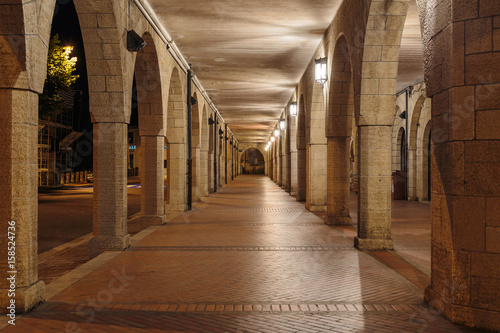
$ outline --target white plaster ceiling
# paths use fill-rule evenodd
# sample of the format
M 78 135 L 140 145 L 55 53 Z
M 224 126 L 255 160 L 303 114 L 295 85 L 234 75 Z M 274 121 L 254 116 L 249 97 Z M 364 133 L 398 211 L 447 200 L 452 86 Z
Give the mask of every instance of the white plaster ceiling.
M 263 142 L 267 140 L 278 119 L 291 97 L 295 88 L 308 65 L 325 32 L 338 10 L 341 0 L 189 0 L 185 1 L 171 0 L 148 0 L 160 22 L 170 34 L 188 62 L 192 64 L 193 70 L 237 138 L 241 142 Z M 411 62 L 414 51 L 413 47 L 407 53 L 401 52 L 408 56 L 409 63 L 401 67 L 402 71 L 415 69 Z M 411 74 L 401 82 L 412 81 Z M 413 39 L 414 34 L 412 29 L 412 34 L 406 37 Z

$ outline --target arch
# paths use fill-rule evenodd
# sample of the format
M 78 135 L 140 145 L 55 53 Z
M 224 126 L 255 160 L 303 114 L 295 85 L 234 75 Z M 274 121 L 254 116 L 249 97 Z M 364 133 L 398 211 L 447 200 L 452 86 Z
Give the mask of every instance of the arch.
M 136 85 L 139 121 L 139 130 L 141 136 L 148 135 L 164 135 L 163 126 L 163 115 L 162 94 L 161 79 L 156 46 L 154 40 L 149 32 L 145 32 L 142 37 L 147 44 L 144 49 L 137 53 L 134 72 L 136 81 Z
M 285 152 L 286 174 L 286 178 L 285 176 L 286 181 L 284 185 L 287 192 L 291 192 L 292 182 L 292 167 L 291 144 L 291 140 L 292 124 L 291 117 L 289 116 L 287 117 L 286 118 L 286 122 L 285 145 Z M 286 110 L 285 113 L 286 115 Z
M 296 197 L 298 201 L 304 201 L 306 198 L 306 180 L 307 176 L 306 174 L 307 170 L 306 165 L 306 119 L 305 102 L 304 95 L 301 93 L 298 105 L 297 135 L 297 174 L 298 180 Z
M 137 98 L 138 120 L 141 148 L 141 170 L 140 174 L 141 182 L 141 223 L 139 227 L 141 229 L 150 225 L 160 225 L 165 222 L 164 191 L 163 185 L 164 181 L 164 134 L 163 121 L 164 117 L 163 110 L 161 77 L 156 45 L 150 33 L 146 31 L 142 37 L 147 45 L 142 51 L 137 53 L 134 70 Z
M 426 99 L 425 93 L 419 96 L 417 100 L 413 109 L 411 120 L 409 124 L 408 143 L 408 154 L 407 158 L 408 176 L 408 200 L 417 200 L 417 180 L 418 176 L 417 167 L 417 131 L 420 125 L 420 121 L 421 113 L 423 107 Z
M 185 93 L 183 89 L 180 73 L 178 69 L 174 67 L 169 81 L 168 100 L 168 104 L 166 121 L 167 157 L 167 192 L 166 201 L 168 210 L 167 213 L 173 217 L 184 211 L 186 207 L 186 165 L 185 161 L 186 155 L 185 136 L 186 138 L 185 99 Z M 167 222 L 170 218 L 171 217 L 167 217 Z
M 428 120 L 423 127 L 422 137 L 419 136 L 418 142 L 419 146 L 417 149 L 417 155 L 422 157 L 420 162 L 419 160 L 417 171 L 418 176 L 417 181 L 417 195 L 419 201 L 431 201 L 431 194 L 430 192 L 431 188 L 430 184 L 431 180 L 430 170 L 431 156 L 431 143 L 432 122 Z
M 327 155 L 327 214 L 325 218 L 326 223 L 336 225 L 351 225 L 350 208 L 350 151 L 353 117 L 354 96 L 351 63 L 348 44 L 345 37 L 342 33 L 337 40 L 333 54 L 330 84 L 329 102 L 326 117 Z
M 255 147 L 246 148 L 242 153 L 240 157 L 240 165 L 245 174 L 264 174 L 266 165 L 265 166 L 265 161 L 263 153 L 259 149 Z
M 207 109 L 206 105 L 203 105 L 201 118 L 200 125 L 201 129 L 200 146 L 200 161 L 201 159 L 200 168 L 200 196 L 208 196 L 208 190 L 210 175 L 209 149 L 209 144 L 210 140 L 209 133 L 209 127 L 208 120 Z
M 193 94 L 193 98 L 197 100 L 198 102 L 192 106 L 192 139 L 191 143 L 192 149 L 192 198 L 193 202 L 200 201 L 200 187 L 201 183 L 200 178 L 201 174 L 200 173 L 201 143 L 200 114 L 200 101 L 198 101 L 198 95 L 195 91 Z

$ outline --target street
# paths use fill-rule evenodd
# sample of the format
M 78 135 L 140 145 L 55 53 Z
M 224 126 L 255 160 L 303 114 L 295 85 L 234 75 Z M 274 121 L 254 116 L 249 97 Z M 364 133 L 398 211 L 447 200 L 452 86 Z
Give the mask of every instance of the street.
M 93 230 L 93 211 L 92 207 L 93 183 L 84 184 L 70 184 L 53 189 L 43 189 L 38 196 L 38 253 L 42 253 L 67 242 L 92 232 Z M 131 177 L 129 180 L 127 201 L 128 205 L 127 210 L 127 217 L 140 212 L 141 198 L 140 193 L 141 191 L 138 177 Z

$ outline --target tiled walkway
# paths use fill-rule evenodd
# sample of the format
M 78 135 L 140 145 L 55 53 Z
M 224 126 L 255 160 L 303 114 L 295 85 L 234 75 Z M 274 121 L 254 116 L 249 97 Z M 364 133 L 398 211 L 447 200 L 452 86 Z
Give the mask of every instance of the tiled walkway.
M 255 176 L 240 176 L 219 192 L 194 205 L 194 210 L 181 215 L 169 224 L 137 235 L 131 248 L 117 255 L 103 255 L 90 262 L 91 270 L 83 269 L 70 278 L 64 277 L 48 285 L 48 291 L 61 289 L 34 311 L 16 321 L 16 325 L 5 328 L 6 332 L 308 332 L 471 332 L 453 325 L 422 303 L 422 285 L 412 282 L 387 266 L 386 261 L 406 276 L 416 270 L 405 260 L 388 252 L 370 253 L 359 252 L 352 247 L 351 229 L 325 226 L 321 218 L 305 210 L 303 203 L 297 202 L 268 178 Z M 59 288 L 66 282 L 71 281 L 67 287 Z

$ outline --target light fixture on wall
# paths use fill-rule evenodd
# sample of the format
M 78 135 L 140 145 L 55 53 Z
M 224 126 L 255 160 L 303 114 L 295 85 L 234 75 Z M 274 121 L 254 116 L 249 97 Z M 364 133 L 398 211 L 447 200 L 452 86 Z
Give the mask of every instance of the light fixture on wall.
M 269 146 L 267 145 L 266 144 L 265 151 L 268 151 L 269 150 Z
M 280 122 L 280 128 L 283 132 L 286 128 L 286 123 L 285 119 L 281 119 Z
M 274 131 L 274 136 L 277 137 L 280 135 L 280 131 L 277 127 Z
M 215 122 L 212 118 L 208 118 L 208 125 L 213 125 Z
M 223 135 L 224 133 L 225 132 L 221 129 L 219 129 L 219 135 Z
M 275 137 L 273 135 L 271 138 L 271 142 L 274 142 L 275 141 Z
M 404 111 L 398 116 L 402 119 L 406 119 L 406 111 Z
M 327 56 L 323 58 L 315 59 L 315 81 L 321 84 L 322 85 L 326 82 L 328 78 L 327 69 Z
M 271 140 L 268 140 L 267 144 L 269 147 L 272 143 Z
M 297 102 L 291 102 L 290 105 L 290 116 L 294 117 L 297 116 Z
M 191 98 L 191 105 L 195 105 L 197 102 L 196 97 L 195 99 L 192 95 Z
M 131 52 L 137 52 L 144 48 L 147 44 L 134 30 L 131 30 L 127 32 L 127 50 Z

